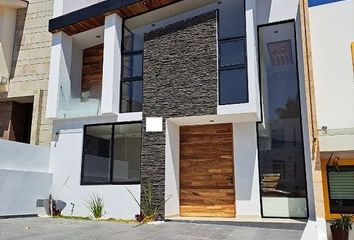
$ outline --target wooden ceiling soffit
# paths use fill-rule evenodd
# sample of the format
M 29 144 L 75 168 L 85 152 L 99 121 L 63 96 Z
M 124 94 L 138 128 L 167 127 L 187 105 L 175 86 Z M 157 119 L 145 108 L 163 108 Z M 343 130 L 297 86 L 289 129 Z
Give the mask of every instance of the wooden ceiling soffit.
M 73 12 L 54 18 L 49 21 L 49 32 L 54 33 L 62 31 L 71 36 L 72 35 L 87 31 L 95 28 L 104 25 L 105 20 L 105 16 L 115 13 L 124 19 L 139 15 L 177 2 L 182 0 L 108 0 L 101 2 Z

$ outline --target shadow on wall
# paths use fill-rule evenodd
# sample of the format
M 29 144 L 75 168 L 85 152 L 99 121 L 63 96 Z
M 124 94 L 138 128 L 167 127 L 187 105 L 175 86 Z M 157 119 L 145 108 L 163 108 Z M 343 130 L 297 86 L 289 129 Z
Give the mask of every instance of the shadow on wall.
M 236 149 L 235 158 L 236 167 L 235 171 L 236 183 L 238 187 L 236 189 L 237 192 L 236 197 L 237 200 L 241 200 L 248 201 L 252 199 L 252 191 L 256 182 L 254 178 L 259 176 L 254 172 L 258 172 L 258 167 L 257 160 L 258 158 L 257 147 L 254 147 L 258 144 L 254 138 L 255 134 L 255 127 L 249 124 L 245 123 L 240 123 L 234 126 L 234 148 Z
M 23 34 L 26 16 L 27 14 L 27 8 L 22 8 L 24 9 L 19 9 L 17 10 L 16 23 L 16 28 L 14 45 L 12 58 L 12 62 L 10 74 L 10 78 L 11 80 L 14 76 L 17 64 L 19 54 L 23 37 Z
M 47 215 L 49 216 L 54 215 L 54 216 L 61 215 L 61 213 L 67 205 L 66 202 L 59 200 L 53 200 L 52 198 L 52 208 L 51 205 L 51 200 L 49 199 L 37 199 L 36 203 L 36 207 L 39 208 L 44 208 Z

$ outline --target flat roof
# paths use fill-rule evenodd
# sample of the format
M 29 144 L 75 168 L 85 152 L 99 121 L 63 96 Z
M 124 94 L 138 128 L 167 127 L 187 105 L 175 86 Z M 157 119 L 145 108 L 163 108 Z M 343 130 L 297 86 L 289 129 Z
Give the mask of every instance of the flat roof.
M 183 0 L 106 0 L 75 11 L 69 13 L 49 20 L 49 31 L 52 33 L 63 31 L 69 35 L 73 35 L 82 32 L 104 25 L 105 16 L 116 13 L 117 14 L 124 19 L 142 14 L 152 10 L 154 10 Z

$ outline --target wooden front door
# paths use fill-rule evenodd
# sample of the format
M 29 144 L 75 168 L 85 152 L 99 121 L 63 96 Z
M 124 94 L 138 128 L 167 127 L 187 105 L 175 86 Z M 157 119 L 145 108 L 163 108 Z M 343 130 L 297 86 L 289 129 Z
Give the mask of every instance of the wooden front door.
M 215 125 L 185 126 L 180 127 L 180 215 L 187 217 L 235 217 L 235 198 L 234 177 L 233 154 L 233 147 L 232 124 L 217 124 Z

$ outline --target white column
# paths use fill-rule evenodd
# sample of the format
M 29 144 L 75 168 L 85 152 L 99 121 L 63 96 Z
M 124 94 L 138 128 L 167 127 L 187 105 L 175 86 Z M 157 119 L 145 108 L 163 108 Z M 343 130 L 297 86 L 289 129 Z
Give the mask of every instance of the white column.
M 60 97 L 60 90 L 62 82 L 66 81 L 70 81 L 71 64 L 72 48 L 73 41 L 72 38 L 63 32 L 59 32 L 54 34 L 53 33 L 51 53 L 50 70 L 48 88 L 48 92 L 46 113 L 46 117 L 52 119 L 58 118 L 59 107 Z
M 119 111 L 120 82 L 121 74 L 121 58 L 122 24 L 122 20 L 117 14 L 113 14 L 105 17 L 104 44 L 104 49 L 103 72 L 102 87 L 102 91 L 101 114 L 107 114 L 118 113 Z
M 245 3 L 246 10 L 245 14 L 246 22 L 246 32 L 247 52 L 248 78 L 249 102 L 252 106 L 254 110 L 257 120 L 261 120 L 261 112 L 259 90 L 258 67 L 258 42 L 257 36 L 256 5 L 256 0 L 246 0 Z

